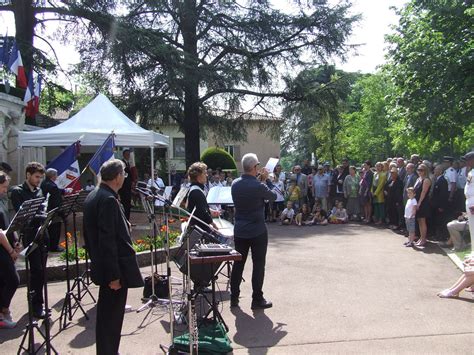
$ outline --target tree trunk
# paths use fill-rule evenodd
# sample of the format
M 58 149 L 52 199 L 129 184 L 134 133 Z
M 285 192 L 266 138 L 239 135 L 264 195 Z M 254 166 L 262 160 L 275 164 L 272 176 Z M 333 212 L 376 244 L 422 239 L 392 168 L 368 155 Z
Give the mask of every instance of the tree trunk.
M 13 0 L 12 4 L 14 8 L 14 13 L 16 33 L 16 40 L 22 56 L 23 64 L 27 73 L 31 70 L 33 63 L 33 46 L 34 30 L 36 25 L 36 21 L 33 3 L 33 0 Z
M 200 160 L 199 123 L 199 89 L 197 42 L 197 25 L 196 0 L 184 0 L 180 13 L 181 26 L 183 34 L 184 56 L 185 65 L 184 76 L 184 118 L 185 152 L 186 167 L 188 167 L 193 163 Z

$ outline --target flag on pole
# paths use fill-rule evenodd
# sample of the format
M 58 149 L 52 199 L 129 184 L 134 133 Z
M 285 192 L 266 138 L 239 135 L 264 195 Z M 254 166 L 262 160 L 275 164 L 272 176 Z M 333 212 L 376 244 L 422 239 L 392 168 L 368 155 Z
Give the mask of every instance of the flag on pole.
M 8 64 L 8 67 L 17 77 L 18 86 L 21 88 L 26 88 L 27 86 L 27 81 L 25 72 L 20 52 L 17 46 L 17 45 L 16 41 L 14 41 L 12 50 Z
M 74 143 L 67 148 L 59 155 L 52 161 L 46 166 L 46 169 L 51 168 L 55 168 L 58 172 L 58 177 L 55 182 L 57 186 L 61 189 L 67 188 L 71 188 L 76 191 L 76 190 L 80 190 L 80 185 L 79 181 L 80 173 L 79 165 L 77 157 L 79 155 L 80 145 L 79 141 Z
M 111 133 L 102 145 L 97 151 L 94 155 L 89 162 L 87 166 L 95 175 L 99 175 L 100 168 L 104 162 L 114 158 L 115 143 L 114 142 L 114 133 Z
M 24 99 L 24 103 L 26 104 L 25 113 L 27 117 L 34 117 L 35 115 L 34 100 L 34 87 L 33 76 L 33 72 L 31 69 L 28 76 L 28 85 L 26 89 Z
M 35 117 L 38 112 L 39 114 L 40 98 L 41 91 L 42 85 L 42 78 L 38 73 L 37 78 L 34 88 L 34 97 L 33 99 L 34 103 L 33 108 L 34 106 L 34 113 L 33 117 Z
M 10 51 L 9 43 L 9 39 L 7 34 L 6 34 L 3 39 L 3 43 L 1 48 L 0 49 L 0 65 L 5 64 L 3 65 L 7 65 L 9 60 L 9 49 Z

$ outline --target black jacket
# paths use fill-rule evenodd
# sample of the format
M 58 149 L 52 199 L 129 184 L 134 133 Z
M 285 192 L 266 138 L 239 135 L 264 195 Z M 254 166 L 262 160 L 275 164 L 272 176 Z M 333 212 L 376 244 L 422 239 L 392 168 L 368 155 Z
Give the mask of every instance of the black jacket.
M 272 191 L 273 185 L 267 179 L 267 184 L 258 181 L 255 176 L 244 174 L 239 178 L 234 180 L 231 189 L 232 197 L 235 208 L 235 217 L 234 236 L 241 238 L 253 238 L 267 232 L 265 223 L 264 208 L 265 200 L 268 200 L 270 203 L 276 200 L 276 193 Z
M 91 277 L 94 283 L 102 286 L 106 286 L 113 280 L 120 279 L 121 284 L 125 287 L 139 287 L 143 286 L 143 280 L 137 262 L 136 256 L 132 245 L 129 227 L 128 223 L 124 215 L 123 208 L 118 199 L 118 195 L 110 188 L 106 184 L 101 184 L 88 195 L 85 201 L 84 206 L 83 228 L 85 241 L 91 260 Z
M 436 179 L 434 184 L 433 191 L 431 199 L 431 204 L 432 208 L 436 210 L 440 208 L 446 210 L 448 206 L 449 193 L 448 189 L 448 185 L 447 181 L 445 177 L 441 175 L 440 177 Z
M 49 211 L 57 207 L 61 204 L 62 200 L 62 198 L 63 190 L 59 189 L 55 182 L 48 178 L 47 178 L 42 182 L 41 187 L 42 193 L 45 198 L 49 192 L 48 206 L 47 211 Z
M 190 191 L 187 198 L 187 208 L 188 212 L 192 213 L 193 209 L 196 208 L 194 215 L 198 218 L 207 223 L 208 224 L 204 224 L 194 219 L 189 222 L 189 226 L 197 224 L 201 228 L 207 231 L 210 230 L 209 226 L 213 221 L 206 198 L 203 191 L 204 189 L 204 185 L 197 183 L 192 183 Z M 199 188 L 191 188 L 196 185 Z

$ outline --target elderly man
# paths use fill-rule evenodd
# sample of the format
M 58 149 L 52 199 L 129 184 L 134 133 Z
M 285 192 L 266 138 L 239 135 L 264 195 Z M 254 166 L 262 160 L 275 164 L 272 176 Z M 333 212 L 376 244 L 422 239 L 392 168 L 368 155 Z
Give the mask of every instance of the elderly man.
M 43 196 L 47 197 L 48 202 L 47 209 L 48 212 L 55 208 L 59 207 L 62 201 L 62 195 L 64 191 L 60 189 L 56 184 L 58 173 L 56 169 L 50 168 L 46 170 L 45 179 L 41 184 L 41 188 Z M 65 250 L 57 244 L 59 244 L 61 229 L 61 224 L 60 220 L 53 220 L 53 221 L 48 228 L 49 240 L 49 251 L 54 252 L 61 252 Z
M 404 181 L 407 173 L 406 171 L 405 160 L 401 157 L 400 157 L 396 159 L 396 161 L 398 172 L 398 177 L 399 177 L 401 181 Z
M 294 178 L 298 187 L 300 188 L 299 205 L 300 206 L 307 202 L 308 182 L 308 178 L 306 174 L 302 173 L 302 170 L 300 165 L 296 165 L 293 170 L 294 174 L 292 178 Z
M 415 164 L 413 163 L 408 163 L 406 167 L 406 175 L 404 181 L 404 187 L 403 196 L 404 206 L 406 203 L 408 198 L 407 195 L 407 188 L 412 187 L 414 187 L 416 181 L 418 177 L 415 171 Z
M 462 213 L 458 218 L 452 221 L 447 224 L 447 229 L 449 233 L 449 239 L 445 242 L 439 244 L 443 247 L 447 247 L 452 248 L 453 251 L 460 251 L 465 249 L 465 241 L 463 235 L 468 229 L 468 213 Z
M 231 191 L 235 209 L 235 215 L 234 238 L 235 248 L 242 256 L 242 260 L 234 263 L 231 275 L 231 307 L 235 307 L 239 306 L 240 287 L 243 271 L 250 248 L 252 253 L 253 268 L 252 277 L 252 309 L 262 309 L 272 307 L 272 303 L 264 299 L 262 288 L 263 288 L 268 240 L 268 235 L 265 223 L 264 209 L 265 199 L 271 203 L 276 200 L 277 194 L 270 190 L 274 187 L 268 178 L 269 173 L 264 167 L 261 171 L 258 179 L 257 179 L 259 163 L 257 156 L 251 152 L 242 156 L 242 165 L 244 172 L 241 177 L 235 180 L 232 185 Z
M 329 191 L 330 177 L 324 173 L 324 169 L 322 165 L 320 165 L 317 170 L 317 174 L 313 178 L 313 194 L 315 201 L 320 203 L 323 210 L 327 211 L 328 203 Z
M 93 282 L 100 286 L 97 307 L 96 334 L 96 349 L 98 355 L 118 354 L 120 340 L 128 289 L 143 286 L 143 280 L 137 262 L 130 235 L 130 225 L 125 215 L 124 209 L 118 198 L 118 191 L 122 186 L 126 177 L 125 164 L 117 158 L 104 163 L 100 169 L 102 183 L 88 195 L 84 204 L 83 230 L 86 244 L 91 260 L 91 277 Z

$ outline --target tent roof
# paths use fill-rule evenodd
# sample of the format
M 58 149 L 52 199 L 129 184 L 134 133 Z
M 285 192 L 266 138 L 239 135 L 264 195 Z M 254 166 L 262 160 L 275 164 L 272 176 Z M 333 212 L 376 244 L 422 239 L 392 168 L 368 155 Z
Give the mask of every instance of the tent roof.
M 116 146 L 138 147 L 165 146 L 169 146 L 169 137 L 155 132 L 146 130 L 132 121 L 124 114 L 103 94 L 100 94 L 78 113 L 59 125 L 47 129 L 31 132 L 19 131 L 19 146 L 67 146 L 78 140 L 80 140 L 82 146 L 101 146 L 112 131 L 115 133 L 115 142 Z

